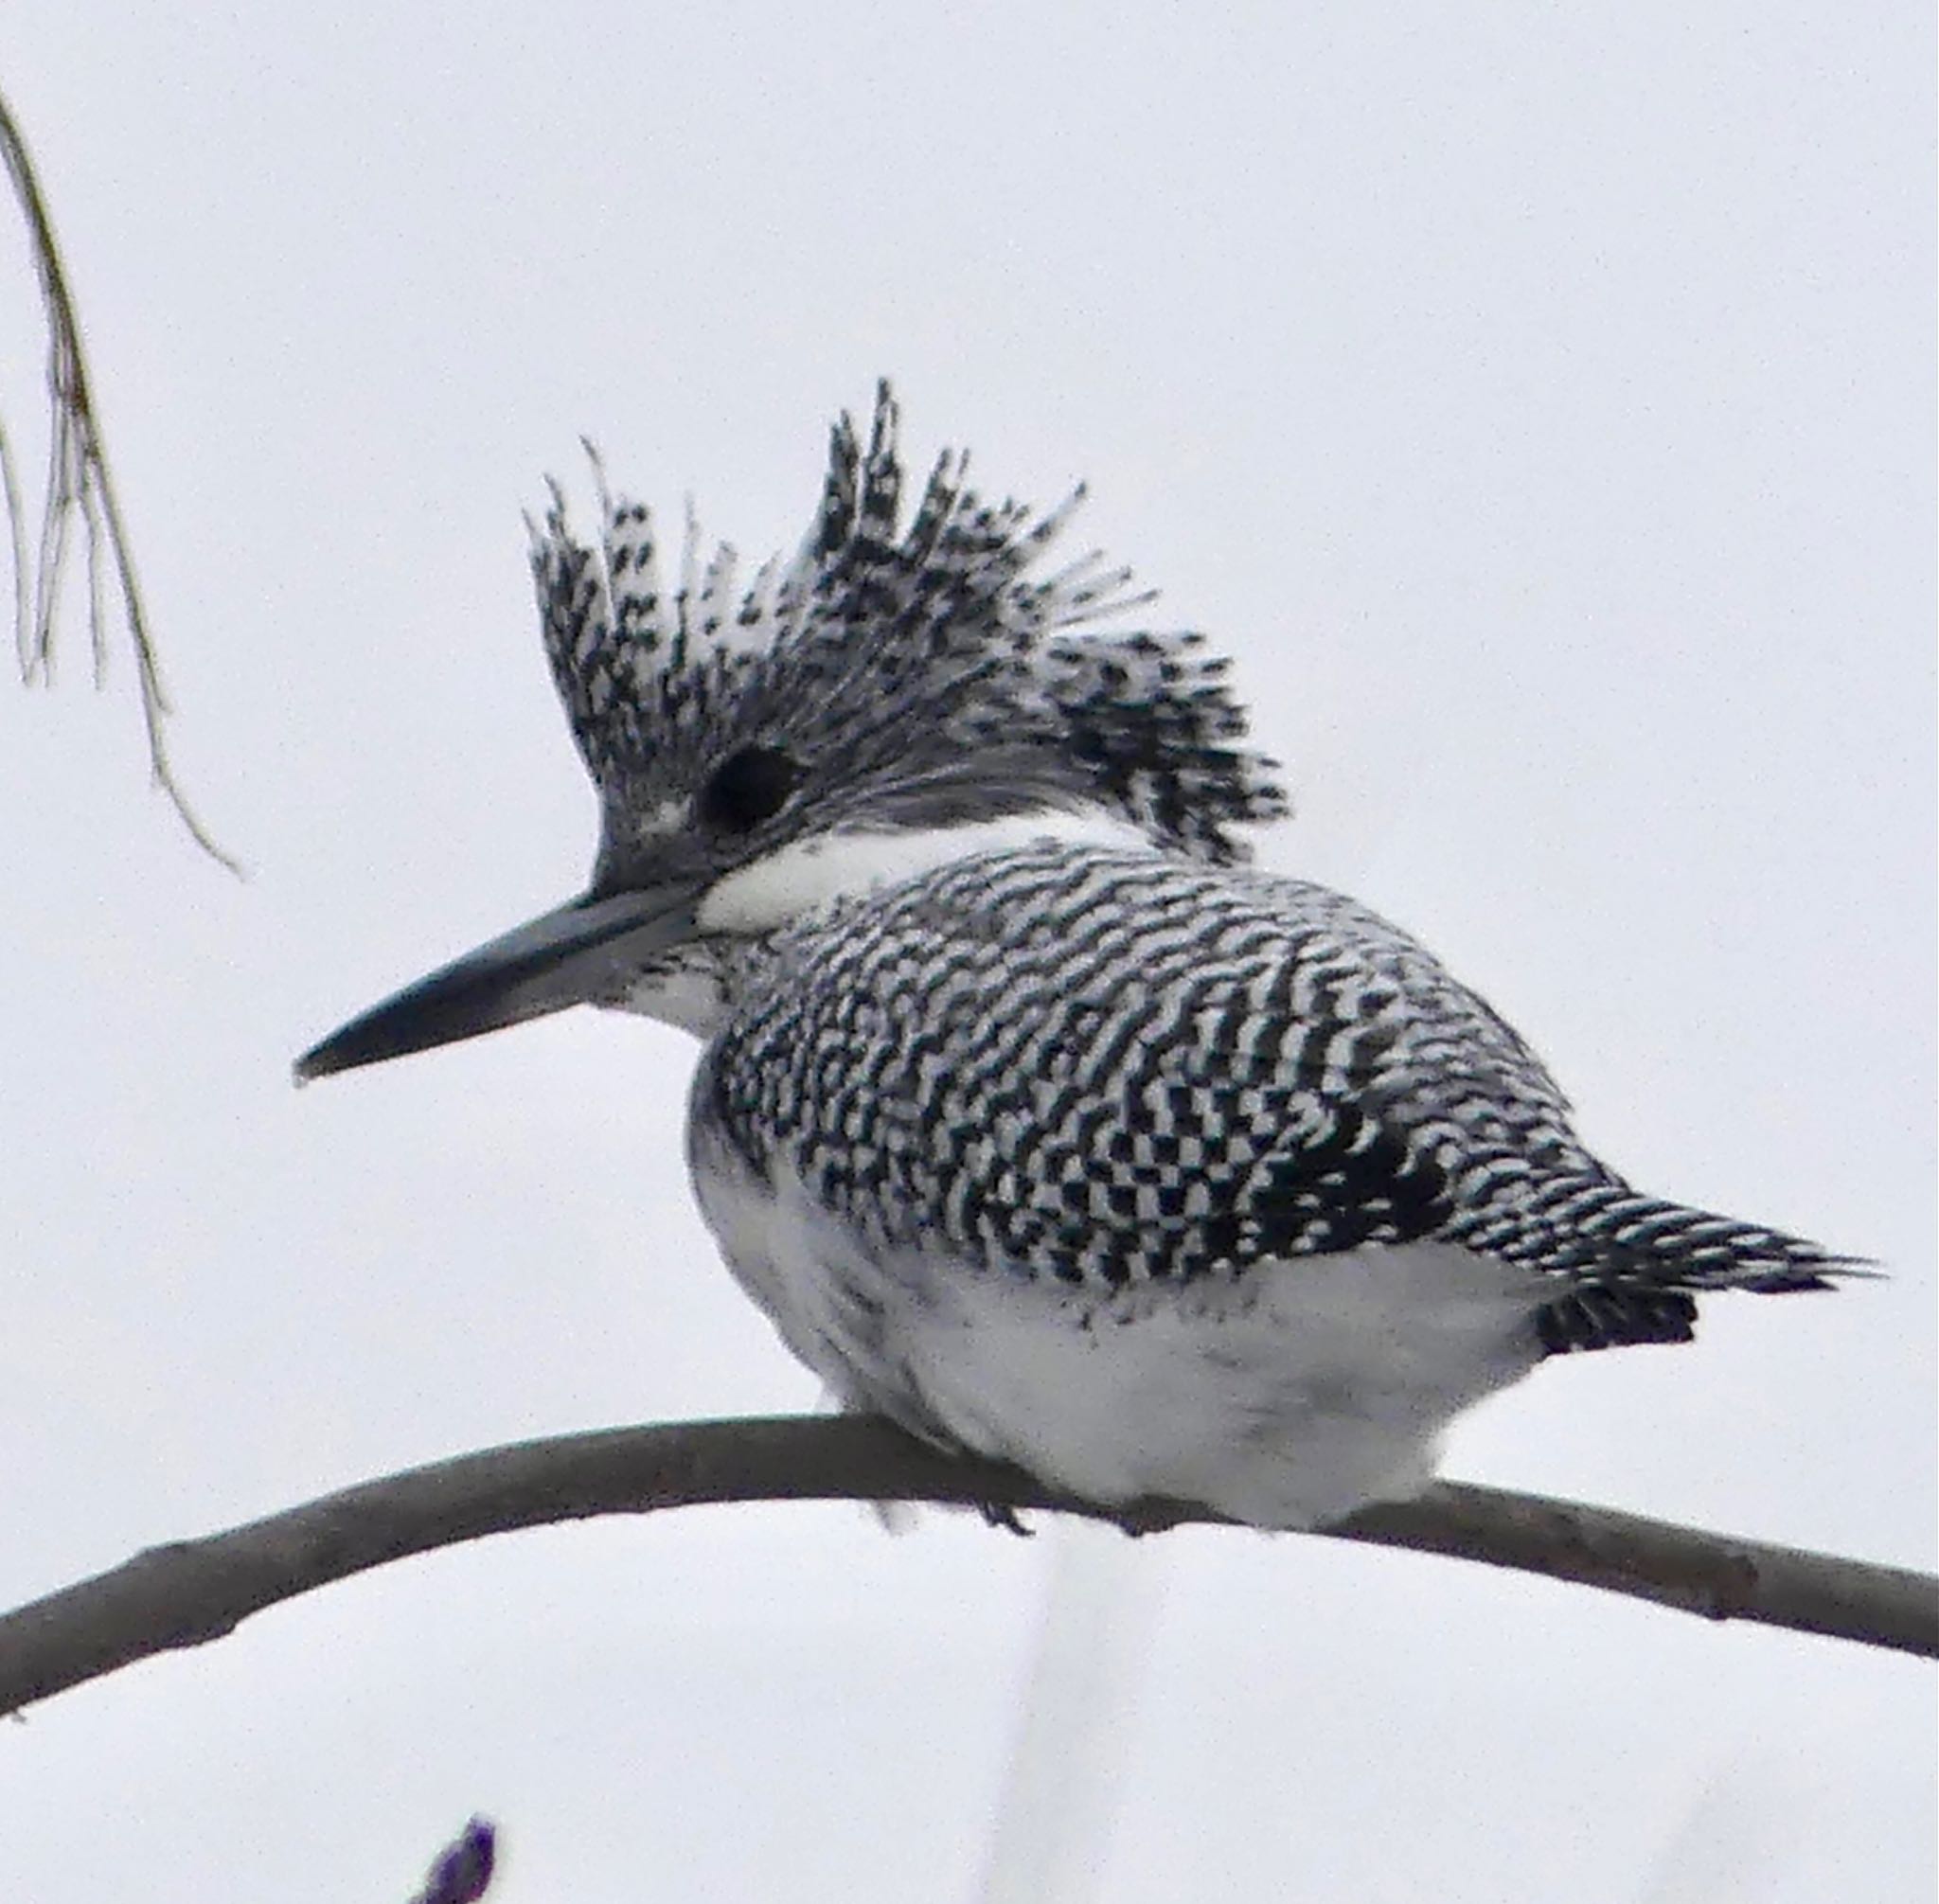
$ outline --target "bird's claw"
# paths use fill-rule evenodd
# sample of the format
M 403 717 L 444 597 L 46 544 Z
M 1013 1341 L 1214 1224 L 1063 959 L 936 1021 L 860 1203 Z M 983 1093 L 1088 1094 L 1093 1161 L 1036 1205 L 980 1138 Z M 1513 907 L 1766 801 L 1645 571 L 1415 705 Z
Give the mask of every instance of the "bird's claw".
M 1036 1530 L 1023 1522 L 1016 1509 L 1005 1504 L 985 1501 L 980 1504 L 978 1511 L 987 1525 L 1024 1539 L 1034 1538 Z

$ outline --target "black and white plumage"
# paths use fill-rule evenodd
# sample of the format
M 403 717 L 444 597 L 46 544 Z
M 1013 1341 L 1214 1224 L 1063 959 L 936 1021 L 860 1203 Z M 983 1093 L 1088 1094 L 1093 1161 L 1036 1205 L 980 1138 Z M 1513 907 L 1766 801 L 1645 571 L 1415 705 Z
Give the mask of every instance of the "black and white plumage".
M 305 1058 L 304 1076 L 361 1064 L 588 1001 L 685 1023 L 705 1041 L 689 1106 L 689 1155 L 701 1204 L 736 1274 L 846 1407 L 884 1413 L 934 1442 L 1011 1459 L 1084 1499 L 1187 1498 L 1264 1526 L 1307 1526 L 1424 1484 L 1448 1420 L 1556 1351 L 1688 1340 L 1701 1290 L 1815 1290 L 1848 1263 L 1806 1242 L 1637 1193 L 1582 1148 L 1558 1088 L 1516 1032 L 1404 934 L 1336 892 L 1253 870 L 1240 828 L 1284 810 L 1271 764 L 1245 748 L 1245 714 L 1198 636 L 1115 632 L 1098 620 L 1147 601 L 1095 557 L 1039 575 L 1066 514 L 980 503 L 958 457 L 940 458 L 905 529 L 894 403 L 883 387 L 867 444 L 838 423 L 823 501 L 799 554 L 738 589 L 731 550 L 701 561 L 692 527 L 669 590 L 646 508 L 606 497 L 598 546 L 578 542 L 556 495 L 532 554 L 547 649 L 576 739 L 601 795 L 602 838 L 589 892 L 376 1007 Z

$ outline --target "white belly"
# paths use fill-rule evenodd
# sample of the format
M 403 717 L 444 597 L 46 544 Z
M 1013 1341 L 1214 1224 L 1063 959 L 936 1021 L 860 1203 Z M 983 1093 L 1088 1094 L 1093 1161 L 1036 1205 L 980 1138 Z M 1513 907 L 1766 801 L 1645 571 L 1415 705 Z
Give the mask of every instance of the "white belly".
M 1409 1244 L 1256 1265 L 1238 1285 L 1212 1280 L 1104 1295 L 911 1252 L 880 1257 L 790 1183 L 770 1189 L 729 1154 L 701 1145 L 693 1160 L 699 1201 L 728 1262 L 798 1357 L 825 1379 L 845 1407 L 888 1415 L 926 1438 L 1016 1463 L 1057 1489 L 1106 1505 L 1157 1496 L 1197 1503 L 1257 1526 L 1297 1529 L 1338 1518 L 1369 1501 L 1416 1493 L 1432 1475 L 1441 1432 L 1461 1409 L 1521 1377 L 1539 1357 L 1531 1316 L 1549 1293 L 1531 1274 L 1447 1244 Z

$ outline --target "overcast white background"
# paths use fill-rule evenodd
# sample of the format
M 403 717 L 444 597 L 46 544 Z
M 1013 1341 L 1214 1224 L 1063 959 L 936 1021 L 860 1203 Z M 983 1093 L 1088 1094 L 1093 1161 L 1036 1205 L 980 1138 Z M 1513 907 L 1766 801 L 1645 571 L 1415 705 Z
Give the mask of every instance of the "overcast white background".
M 1165 590 L 1157 614 L 1222 641 L 1303 810 L 1262 845 L 1268 864 L 1345 881 L 1432 943 L 1548 1055 L 1609 1159 L 1646 1185 L 1879 1257 L 1894 1278 L 1825 1298 L 1712 1301 L 1697 1345 L 1554 1362 L 1461 1428 L 1449 1471 L 1858 1556 L 1929 1566 L 1933 1543 L 1931 26 L 1912 5 L 714 8 L 120 7 L 7 0 L 0 78 L 35 147 L 82 308 L 100 403 L 173 693 L 180 771 L 250 882 L 211 866 L 148 790 L 129 667 L 95 697 L 75 622 L 54 695 L 1 691 L 0 1602 L 371 1474 L 483 1444 L 603 1423 L 809 1407 L 815 1392 L 720 1269 L 688 1201 L 678 1148 L 689 1044 L 650 1024 L 582 1013 L 300 1093 L 290 1058 L 382 991 L 578 888 L 595 812 L 541 663 L 518 517 L 551 471 L 585 494 L 581 432 L 622 481 L 756 553 L 799 534 L 834 410 L 898 378 L 913 461 L 967 441 L 988 486 L 1049 502 L 1084 475 L 1095 495 L 1080 527 Z M 385 1570 L 49 1702 L 0 1731 L 0 1898 L 400 1899 L 471 1810 L 503 1823 L 503 1902 L 973 1897 L 1055 1549 L 935 1516 L 896 1539 L 855 1508 L 729 1508 L 517 1537 Z M 1138 1607 L 1107 1749 L 1122 1766 L 1066 1896 L 1798 1903 L 1931 1895 L 1934 1732 L 1929 1667 L 1843 1646 L 1700 1623 L 1551 1584 L 1307 1540 L 1197 1532 L 1145 1544 L 1112 1576 Z M 43 336 L 20 242 L 0 280 L 0 407 L 33 472 Z

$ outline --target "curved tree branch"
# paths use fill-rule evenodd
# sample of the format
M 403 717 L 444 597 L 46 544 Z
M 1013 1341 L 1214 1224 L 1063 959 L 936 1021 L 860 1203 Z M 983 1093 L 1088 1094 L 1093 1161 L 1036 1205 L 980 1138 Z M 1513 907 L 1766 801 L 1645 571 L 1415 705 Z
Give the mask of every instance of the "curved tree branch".
M 1170 1503 L 1118 1514 L 1057 1498 L 1015 1468 L 937 1453 L 881 1420 L 813 1416 L 655 1425 L 548 1438 L 476 1452 L 361 1485 L 213 1536 L 151 1549 L 119 1567 L 0 1617 L 0 1714 L 161 1651 L 216 1640 L 251 1613 L 327 1583 L 420 1552 L 516 1529 L 596 1516 L 730 1502 L 804 1500 L 905 1501 L 980 1507 L 999 1518 L 1033 1508 L 1081 1513 L 1142 1533 L 1219 1518 Z M 1939 1658 L 1939 1581 L 1926 1575 L 1743 1540 L 1565 1502 L 1444 1482 L 1414 1502 L 1379 1505 L 1326 1532 L 1331 1537 L 1468 1558 L 1601 1588 L 1720 1620 L 1744 1619 Z

